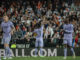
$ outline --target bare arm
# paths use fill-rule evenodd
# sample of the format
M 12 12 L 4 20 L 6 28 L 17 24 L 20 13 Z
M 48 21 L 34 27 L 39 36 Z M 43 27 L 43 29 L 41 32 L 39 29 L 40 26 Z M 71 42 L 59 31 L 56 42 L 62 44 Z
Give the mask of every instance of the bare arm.
M 13 35 L 13 32 L 15 32 L 15 27 L 12 28 L 10 33 Z
M 11 32 L 10 32 L 12 35 L 14 31 L 15 33 L 15 28 L 12 22 L 11 23 Z

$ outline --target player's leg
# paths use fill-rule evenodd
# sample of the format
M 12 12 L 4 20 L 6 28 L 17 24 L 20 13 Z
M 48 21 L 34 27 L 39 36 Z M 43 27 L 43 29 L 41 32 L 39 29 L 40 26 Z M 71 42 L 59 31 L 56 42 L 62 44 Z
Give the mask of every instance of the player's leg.
M 4 53 L 4 58 L 2 59 L 6 59 L 7 55 L 8 55 L 7 52 L 7 47 L 6 49 L 7 44 L 5 43 L 5 39 L 4 36 L 1 43 L 4 44 L 5 54 Z
M 63 43 L 64 45 L 64 59 L 68 58 L 67 57 L 67 39 L 64 39 Z
M 12 37 L 8 37 L 6 43 L 8 44 L 7 48 L 8 46 L 8 55 L 10 56 L 7 56 L 11 59 L 12 58 L 11 55 L 11 51 L 9 45 L 11 38 Z
M 73 57 L 74 59 L 75 57 L 75 52 L 72 46 L 70 46 L 70 49 L 72 53 Z
M 71 38 L 68 42 L 68 44 L 70 47 L 71 53 L 72 51 L 73 58 L 75 58 L 75 52 L 72 46 L 72 40 Z
M 4 43 L 5 53 L 5 55 L 3 59 L 6 59 L 8 55 L 8 44 Z
M 1 56 L 0 59 L 1 60 Z
M 40 56 L 43 56 L 43 50 L 42 52 L 43 46 L 43 41 L 42 37 L 39 41 L 39 45 L 40 51 Z
M 5 53 L 8 58 L 11 59 L 12 59 L 11 54 L 10 48 L 9 47 L 9 43 L 11 39 L 11 37 L 6 37 L 5 40 L 4 45 L 5 49 Z
M 35 56 L 37 56 L 38 50 L 38 40 L 36 38 L 35 47 Z
M 64 59 L 68 58 L 67 57 L 67 44 L 64 44 Z
M 0 56 L 0 60 L 1 60 L 1 54 Z

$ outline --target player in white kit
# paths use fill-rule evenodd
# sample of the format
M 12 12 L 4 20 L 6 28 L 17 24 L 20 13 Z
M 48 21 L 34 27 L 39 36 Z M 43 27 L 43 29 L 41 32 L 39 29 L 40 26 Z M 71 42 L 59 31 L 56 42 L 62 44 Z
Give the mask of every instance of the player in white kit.
M 5 55 L 3 59 L 8 59 L 6 58 L 11 59 L 12 59 L 11 54 L 10 47 L 9 49 L 9 44 L 11 39 L 11 35 L 12 35 L 15 29 L 15 28 L 12 22 L 10 20 L 9 22 L 9 17 L 6 15 L 4 15 L 3 18 L 4 19 L 2 23 L 1 24 L 1 30 L 3 31 L 2 38 L 2 44 L 4 44 L 5 51 Z
M 73 39 L 72 35 L 74 31 L 74 28 L 72 24 L 70 23 L 69 18 L 66 18 L 65 23 L 63 26 L 64 36 L 63 40 L 64 38 L 63 42 L 64 46 L 64 59 L 68 58 L 67 57 L 67 45 L 69 45 L 69 46 L 74 58 L 75 58 L 75 54 L 74 50 L 72 46 L 72 39 Z
M 38 50 L 39 47 L 40 49 L 40 56 L 42 56 L 43 52 L 42 53 L 43 43 L 43 24 L 42 26 L 41 22 L 37 23 L 36 26 L 37 28 L 34 30 L 34 34 L 35 33 L 38 35 L 34 38 L 36 38 L 35 47 L 35 56 L 37 56 Z

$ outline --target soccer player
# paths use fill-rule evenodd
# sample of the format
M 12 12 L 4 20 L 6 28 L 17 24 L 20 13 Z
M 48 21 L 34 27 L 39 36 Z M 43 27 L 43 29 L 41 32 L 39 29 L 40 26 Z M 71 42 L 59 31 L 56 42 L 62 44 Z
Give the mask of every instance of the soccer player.
M 37 23 L 36 26 L 37 27 L 34 31 L 34 33 L 38 34 L 37 35 L 36 37 L 35 48 L 35 57 L 36 57 L 38 52 L 38 48 L 40 48 L 40 55 L 42 58 L 43 52 L 42 53 L 43 43 L 43 26 L 41 22 Z
M 11 39 L 11 35 L 12 35 L 15 29 L 13 23 L 11 21 L 10 22 L 8 17 L 9 16 L 5 15 L 3 17 L 4 20 L 1 24 L 1 29 L 3 32 L 2 44 L 4 44 L 5 51 L 5 55 L 3 59 L 7 59 L 7 57 L 10 59 L 12 59 L 11 54 L 10 47 L 9 49 L 9 44 Z
M 64 59 L 68 58 L 67 57 L 67 45 L 69 45 L 71 51 L 74 58 L 75 58 L 75 54 L 74 50 L 72 46 L 72 39 L 73 39 L 72 35 L 74 30 L 73 31 L 74 28 L 72 24 L 70 23 L 69 18 L 66 18 L 65 23 L 63 26 L 64 36 L 63 40 L 64 38 L 63 42 L 64 46 Z

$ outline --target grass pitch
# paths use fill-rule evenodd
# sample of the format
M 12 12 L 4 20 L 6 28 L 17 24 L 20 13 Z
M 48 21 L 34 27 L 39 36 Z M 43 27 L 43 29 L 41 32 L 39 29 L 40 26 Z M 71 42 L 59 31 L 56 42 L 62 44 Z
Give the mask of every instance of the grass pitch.
M 59 57 L 13 57 L 13 59 L 5 59 L 8 60 L 64 60 L 62 56 L 57 56 Z M 66 60 L 80 60 L 80 56 L 78 56 L 74 59 L 72 56 L 68 56 Z M 2 58 L 2 60 L 3 60 L 3 59 Z

